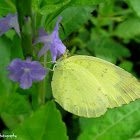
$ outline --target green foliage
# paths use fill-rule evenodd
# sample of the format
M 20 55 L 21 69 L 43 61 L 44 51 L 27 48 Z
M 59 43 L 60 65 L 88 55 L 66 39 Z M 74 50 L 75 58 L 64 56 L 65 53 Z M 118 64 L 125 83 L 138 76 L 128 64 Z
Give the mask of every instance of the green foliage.
M 80 6 L 82 7 L 70 7 L 63 11 L 63 12 L 59 15 L 63 17 L 62 22 L 61 22 L 65 30 L 65 34 L 68 36 L 74 31 L 80 28 L 82 24 L 83 25 L 86 21 L 88 21 L 92 15 L 91 16 L 91 12 L 93 12 L 95 8 L 94 6 L 84 6 L 86 7 Z M 60 26 L 60 37 L 63 41 L 65 38 L 62 28 Z M 51 31 L 52 31 L 55 25 L 58 17 L 57 17 L 52 24 L 53 25 L 49 28 L 52 29 Z M 71 15 L 72 11 L 75 14 Z M 77 17 L 81 17 L 79 18 L 77 20 Z M 71 18 L 68 18 L 69 17 Z
M 120 63 L 119 66 L 120 67 L 131 73 L 133 69 L 133 63 L 130 61 L 124 61 Z
M 15 134 L 17 135 L 18 139 L 23 140 L 29 140 L 33 139 L 33 140 L 37 139 L 42 140 L 46 139 L 50 140 L 54 140 L 59 138 L 61 140 L 68 140 L 68 138 L 66 134 L 66 128 L 64 123 L 62 122 L 60 113 L 59 112 L 56 108 L 54 103 L 53 101 L 49 101 L 45 106 L 34 113 L 31 117 L 24 121 L 25 122 L 15 130 L 14 131 Z
M 3 60 L 1 61 L 0 62 L 0 79 L 1 83 L 3 83 L 2 87 L 0 84 L 1 89 L 3 89 L 5 87 L 9 90 L 11 86 L 11 82 L 8 78 L 7 76 L 8 72 L 6 70 L 5 72 L 5 67 L 7 67 L 9 65 L 10 61 L 10 53 L 11 41 L 8 39 L 4 37 L 0 37 L 0 51 L 1 49 L 0 54 L 0 60 Z
M 128 104 L 130 105 L 122 106 L 124 107 L 109 110 L 104 116 L 98 118 L 88 119 L 84 118 L 80 118 L 81 130 L 82 128 L 83 133 L 79 136 L 78 140 L 94 140 L 92 139 L 101 140 L 108 140 L 112 138 L 114 139 L 112 140 L 118 140 L 122 139 L 123 140 L 127 140 L 130 138 L 139 130 L 140 118 L 139 119 L 140 114 L 139 109 L 140 109 L 139 105 L 140 101 L 139 100 L 132 103 Z
M 70 2 L 70 0 L 66 1 L 63 1 L 65 2 L 54 4 L 55 3 L 51 3 L 53 4 L 47 3 L 47 0 L 46 3 L 44 2 L 45 7 L 44 5 L 40 10 L 40 14 L 45 15 L 46 14 L 50 14 L 60 9 Z
M 136 15 L 140 17 L 140 7 L 139 9 L 140 5 L 140 1 L 138 0 L 127 0 L 128 2 L 128 3 Z
M 9 12 L 10 13 L 14 14 L 16 11 L 15 0 L 0 0 L 0 15 L 6 16 Z
M 39 5 L 39 7 L 41 7 L 39 11 L 41 14 L 50 14 L 58 10 L 62 11 L 67 8 L 73 6 L 71 7 L 80 6 L 86 6 L 95 5 L 104 1 L 105 0 L 87 0 L 89 1 L 85 0 L 75 0 L 77 1 L 73 0 L 63 0 L 61 1 L 57 0 L 51 1 L 53 0 L 43 0 L 38 3 Z M 34 4 L 35 2 L 37 6 L 37 2 L 34 0 Z
M 98 38 L 93 39 L 88 43 L 87 47 L 90 51 L 94 53 L 96 57 L 98 57 L 104 59 L 113 63 L 116 63 L 118 59 L 121 59 L 126 57 L 130 57 L 131 54 L 129 50 L 122 45 L 108 38 L 102 38 L 96 37 Z
M 49 26 L 49 25 L 55 17 L 59 15 L 61 12 L 67 8 L 73 6 L 71 7 L 80 6 L 86 6 L 95 5 L 104 1 L 106 0 L 92 0 L 88 1 L 84 0 L 76 0 L 78 1 L 72 0 L 61 0 L 63 1 L 53 0 L 55 1 L 49 0 L 50 1 L 46 0 L 40 0 L 42 1 L 33 0 L 33 7 L 35 11 L 39 14 L 44 15 L 49 15 L 46 17 L 44 17 L 43 21 L 45 18 L 45 27 Z
M 140 20 L 136 18 L 130 18 L 126 20 L 121 23 L 117 26 L 114 34 L 117 36 L 125 39 L 128 38 L 128 39 L 133 38 L 137 35 L 140 35 Z
M 21 115 L 13 115 L 6 113 L 2 112 L 4 113 L 1 113 L 1 118 L 7 128 L 8 129 L 5 129 L 2 131 L 9 130 L 9 132 L 5 134 L 8 134 L 13 130 L 19 125 L 22 120 L 23 122 L 24 117 Z
M 72 140 L 91 140 L 95 139 L 100 140 L 140 140 L 140 106 L 139 108 L 140 102 L 139 100 L 119 108 L 109 109 L 106 114 L 98 118 L 93 118 L 89 119 L 76 116 L 69 113 L 62 109 L 59 105 L 52 101 L 51 81 L 53 73 L 50 69 L 47 73 L 45 80 L 39 83 L 34 81 L 32 88 L 28 90 L 21 90 L 17 82 L 12 82 L 6 75 L 10 72 L 5 71 L 5 67 L 9 66 L 10 62 L 15 58 L 20 58 L 24 60 L 21 44 L 21 38 L 17 35 L 13 28 L 0 37 L 0 118 L 4 126 L 1 125 L 1 134 L 15 134 L 19 140 L 58 140 L 56 139 L 65 140 L 69 139 Z M 33 33 L 30 37 L 30 46 L 32 39 L 38 36 L 37 29 L 44 26 L 46 31 L 51 34 L 56 24 L 56 22 L 59 16 L 63 17 L 61 23 L 63 26 L 65 31 L 66 37 L 64 35 L 64 31 L 60 25 L 59 35 L 64 44 L 66 45 L 71 55 L 79 54 L 82 55 L 88 55 L 102 58 L 115 64 L 131 73 L 139 79 L 140 73 L 140 60 L 139 56 L 140 52 L 140 0 L 128 0 L 124 1 L 120 0 L 32 0 L 32 14 L 28 6 L 24 3 L 20 5 L 18 11 L 22 12 L 19 15 L 21 24 L 26 26 L 24 32 L 30 32 L 27 24 L 21 19 L 28 14 L 33 17 L 31 21 Z M 0 0 L 0 18 L 4 17 L 9 13 L 15 14 L 16 8 L 15 0 Z M 49 51 L 46 59 L 42 57 L 38 60 L 45 68 L 53 69 L 53 64 L 48 62 L 52 59 Z M 42 44 L 38 44 L 33 48 L 33 56 L 32 60 L 37 60 L 37 52 L 42 46 Z M 45 94 L 45 105 L 41 107 L 40 100 L 40 95 L 43 91 Z M 26 7 L 28 12 L 25 12 Z M 29 44 L 29 43 L 25 42 L 25 44 Z
M 3 112 L 7 113 L 8 114 L 16 115 L 21 114 L 29 113 L 29 108 L 28 103 L 24 98 L 24 97 L 16 93 L 12 93 L 14 94 L 10 94 L 9 96 L 4 95 L 6 96 L 0 96 L 0 113 Z
M 68 0 L 67 3 L 68 3 L 68 7 L 73 6 L 88 6 L 97 4 L 102 2 L 105 0 L 87 0 L 89 1 L 85 0 L 75 0 L 77 1 L 73 0 Z M 58 1 L 60 0 L 53 0 L 55 1 L 47 0 L 42 0 L 42 5 L 54 5 L 61 4 L 62 2 L 62 4 L 66 2 L 66 0 Z

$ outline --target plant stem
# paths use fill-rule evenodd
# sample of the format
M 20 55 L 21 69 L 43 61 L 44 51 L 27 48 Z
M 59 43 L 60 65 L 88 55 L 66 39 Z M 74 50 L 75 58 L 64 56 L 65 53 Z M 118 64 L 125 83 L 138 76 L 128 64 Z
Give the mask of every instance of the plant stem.
M 40 106 L 44 106 L 45 102 L 45 86 L 44 82 L 45 84 L 45 79 L 43 80 L 39 83 L 39 100 Z
M 32 56 L 33 52 L 32 44 L 33 30 L 33 26 L 32 11 L 31 7 L 32 1 L 33 0 L 16 0 L 16 6 L 18 14 L 18 20 L 20 29 L 21 39 L 21 44 L 23 52 L 24 57 L 26 58 L 26 56 Z
M 46 90 L 45 81 L 46 83 L 45 79 L 43 80 L 39 83 L 39 101 L 41 106 L 44 106 L 45 102 L 45 98 Z M 44 54 L 44 68 L 46 68 L 46 60 L 47 56 L 48 55 Z
M 112 14 L 110 15 L 107 16 L 115 16 L 127 14 L 133 12 L 129 9 L 125 10 L 123 10 Z

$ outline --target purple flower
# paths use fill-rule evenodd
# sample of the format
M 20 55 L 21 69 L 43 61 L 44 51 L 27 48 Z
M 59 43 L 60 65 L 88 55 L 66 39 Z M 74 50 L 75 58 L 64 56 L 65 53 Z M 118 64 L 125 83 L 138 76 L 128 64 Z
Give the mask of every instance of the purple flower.
M 16 12 L 14 16 L 13 17 L 11 13 L 10 13 L 4 18 L 0 18 L 0 37 L 2 35 L 9 30 L 9 29 L 14 28 L 18 35 L 20 36 L 19 23 L 18 25 L 17 14 Z
M 56 57 L 58 56 L 62 56 L 60 55 L 65 53 L 65 51 L 66 47 L 64 45 L 61 40 L 60 40 L 58 31 L 59 29 L 59 25 L 58 25 L 62 18 L 63 17 L 59 17 L 57 21 L 57 23 L 52 33 L 49 36 L 47 32 L 45 32 L 44 27 L 42 27 L 38 29 L 39 35 L 39 37 L 34 40 L 33 43 L 34 44 L 41 42 L 45 43 L 44 44 L 44 45 L 40 50 L 38 54 L 38 58 L 39 58 L 49 50 L 51 51 L 52 61 L 54 62 L 56 61 Z
M 22 61 L 21 59 L 17 58 L 11 61 L 10 66 L 6 68 L 5 69 L 5 70 L 13 72 L 9 74 L 8 73 L 8 77 L 14 82 L 20 82 L 20 87 L 23 89 L 27 89 L 31 87 L 32 85 L 32 81 L 40 81 L 44 79 L 47 73 L 45 72 L 49 70 L 48 69 L 44 69 L 41 64 L 37 61 L 32 61 L 31 63 L 31 57 L 27 57 L 26 60 L 27 61 Z

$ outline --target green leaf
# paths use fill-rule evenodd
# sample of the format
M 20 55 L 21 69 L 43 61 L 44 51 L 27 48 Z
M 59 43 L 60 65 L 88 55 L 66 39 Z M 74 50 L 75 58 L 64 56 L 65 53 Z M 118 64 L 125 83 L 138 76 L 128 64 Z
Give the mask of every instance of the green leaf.
M 0 51 L 1 49 L 0 54 L 0 61 L 1 59 L 0 64 L 0 77 L 1 81 L 0 85 L 2 82 L 3 84 L 7 89 L 7 91 L 10 91 L 11 86 L 11 82 L 9 78 L 7 76 L 8 72 L 4 69 L 9 66 L 10 62 L 11 46 L 12 42 L 8 39 L 3 36 L 1 37 L 0 38 Z
M 128 3 L 136 15 L 140 17 L 140 0 L 127 0 Z
M 113 138 L 113 140 L 127 140 L 130 138 L 139 130 L 140 126 L 139 127 L 140 121 L 140 105 L 140 100 L 138 100 L 134 102 L 124 106 L 120 108 L 117 108 L 108 110 L 106 114 L 98 118 L 90 118 L 92 119 L 84 118 L 80 117 L 80 122 L 82 130 L 82 132 L 78 139 L 79 140 L 94 140 L 92 139 L 101 140 L 108 140 Z
M 0 78 L 0 85 L 1 93 L 0 94 L 2 95 L 6 94 L 7 90 L 5 85 Z
M 65 7 L 64 9 L 63 10 L 66 8 L 65 6 L 71 1 L 69 0 L 67 1 L 62 2 L 64 3 L 55 4 L 51 4 L 53 5 L 48 4 L 44 6 L 40 9 L 40 14 L 44 15 L 45 13 L 45 15 L 50 14 L 62 8 L 62 7 Z
M 109 0 L 107 1 L 106 1 L 102 3 L 98 6 L 100 6 L 100 14 L 103 16 L 108 16 L 109 14 L 109 16 L 113 14 L 114 13 L 114 9 L 115 3 L 114 5 L 115 1 L 116 0 Z
M 49 0 L 44 0 L 43 2 L 42 0 L 41 8 L 39 12 L 40 14 L 47 15 L 47 18 L 45 22 L 45 28 L 48 27 L 52 20 L 57 16 L 64 10 L 67 8 L 73 6 L 71 7 L 80 6 L 89 6 L 93 5 L 92 6 L 104 1 L 106 0 L 89 0 L 91 1 L 81 0 L 76 1 L 74 0 L 66 0 L 60 1 L 56 0 L 52 1 L 53 0 L 49 1 L 51 0 L 47 1 Z M 72 10 L 71 15 L 75 13 Z M 46 18 L 45 16 L 44 18 Z
M 87 48 L 92 52 L 93 52 L 93 55 L 94 53 L 96 57 L 100 57 L 98 58 L 104 59 L 113 63 L 116 63 L 117 59 L 121 59 L 123 58 L 130 57 L 131 54 L 129 50 L 122 45 L 118 43 L 111 39 L 103 37 L 99 38 L 100 37 L 96 37 L 96 38 L 91 40 L 88 44 Z
M 7 38 L 11 40 L 13 40 L 15 35 L 16 35 L 16 33 L 14 29 L 12 29 L 8 30 L 8 31 L 4 33 Z
M 66 36 L 68 36 L 74 31 L 80 28 L 83 24 L 89 20 L 92 15 L 91 16 L 91 12 L 93 12 L 95 8 L 94 6 L 87 6 L 85 7 L 72 7 L 68 8 L 61 13 L 60 16 L 64 17 L 63 18 L 61 22 L 65 30 Z M 60 35 L 60 37 L 63 41 L 65 39 L 64 32 L 60 26 L 60 32 L 59 30 Z M 58 16 L 53 22 L 51 27 L 50 27 L 52 32 L 52 29 L 53 31 L 55 24 L 56 26 L 56 20 L 57 22 Z M 70 13 L 74 12 L 73 13 L 73 14 Z
M 71 6 L 85 6 L 96 5 L 102 2 L 106 1 L 107 0 L 70 0 L 72 1 L 68 4 Z
M 91 54 L 87 51 L 83 50 L 79 50 L 75 52 L 77 53 L 76 54 L 82 55 L 86 55 L 91 56 Z
M 137 133 L 136 131 L 136 134 L 130 139 L 128 140 L 140 140 L 140 129 Z
M 10 13 L 15 14 L 16 10 L 16 6 L 15 5 L 14 0 L 0 0 L 0 15 L 6 16 L 9 12 Z
M 90 35 L 90 31 L 89 33 L 88 29 L 84 28 L 80 28 L 78 32 L 78 37 L 83 43 L 87 43 L 88 39 L 89 41 Z
M 120 67 L 124 69 L 129 72 L 131 72 L 133 69 L 133 64 L 134 66 L 133 62 L 129 61 L 124 61 L 120 63 L 119 66 Z
M 42 0 L 32 0 L 32 7 L 34 11 L 38 12 L 40 8 L 40 4 L 42 3 Z
M 14 134 L 16 134 L 18 139 L 23 140 L 37 140 L 35 139 L 42 140 L 55 140 L 59 139 L 60 140 L 68 140 L 68 138 L 66 134 L 66 127 L 64 123 L 63 123 L 61 119 L 62 119 L 60 114 L 56 108 L 54 103 L 55 102 L 51 101 L 47 103 L 46 104 L 46 105 L 32 115 L 31 117 L 24 121 L 25 122 L 14 131 Z
M 25 114 L 29 113 L 29 107 L 26 100 L 25 100 L 23 96 L 18 94 L 19 93 L 13 93 L 15 94 L 11 94 L 8 96 L 4 95 L 6 96 L 0 96 L 0 113 L 3 112 L 10 114 L 16 115 L 19 114 Z
M 25 118 L 21 115 L 20 116 L 16 115 L 13 115 L 2 112 L 0 115 L 1 115 L 1 119 L 6 127 L 10 130 L 12 131 L 17 128 L 19 124 L 24 120 L 21 120 Z
M 65 5 L 66 1 L 68 3 L 67 7 L 74 6 L 87 6 L 96 5 L 102 2 L 107 1 L 105 0 L 52 0 L 54 1 L 50 0 L 42 0 L 42 5 L 41 3 L 42 6 L 47 5 L 53 5 L 57 6 L 61 4 L 61 6 Z
M 119 37 L 126 39 L 128 38 L 132 38 L 136 36 L 136 35 L 140 35 L 140 20 L 137 18 L 130 18 L 126 20 L 118 25 L 115 30 L 114 34 Z

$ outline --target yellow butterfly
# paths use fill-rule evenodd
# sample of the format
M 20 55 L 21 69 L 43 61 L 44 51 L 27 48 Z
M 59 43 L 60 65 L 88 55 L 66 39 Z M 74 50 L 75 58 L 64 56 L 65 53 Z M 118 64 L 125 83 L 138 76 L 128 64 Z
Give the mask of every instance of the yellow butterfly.
M 140 82 L 136 78 L 126 71 L 121 68 L 116 66 L 113 64 L 101 59 L 95 57 L 80 55 L 76 55 L 69 57 L 63 57 L 58 60 L 54 68 L 54 72 L 51 85 L 52 85 L 52 89 L 53 95 L 56 101 L 66 110 L 70 112 L 79 116 L 89 117 L 98 117 L 102 115 L 110 108 L 119 107 L 130 102 L 140 98 Z

